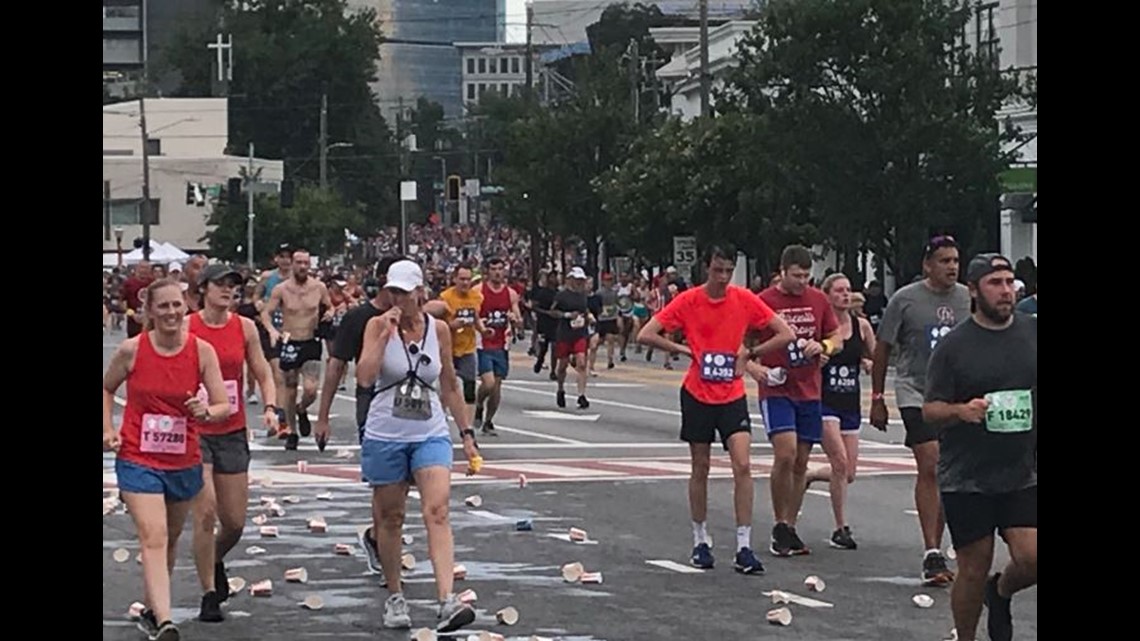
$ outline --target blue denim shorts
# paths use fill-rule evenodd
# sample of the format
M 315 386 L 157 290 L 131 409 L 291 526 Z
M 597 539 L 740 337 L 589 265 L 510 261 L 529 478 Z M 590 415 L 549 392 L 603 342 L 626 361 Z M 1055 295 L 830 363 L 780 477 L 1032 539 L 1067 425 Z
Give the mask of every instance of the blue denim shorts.
M 365 438 L 362 444 L 361 453 L 362 474 L 371 487 L 382 486 L 406 481 L 410 482 L 414 481 L 414 473 L 420 469 L 435 466 L 443 467 L 450 471 L 453 460 L 453 449 L 450 437 L 440 436 L 417 442 L 402 442 L 379 440 Z
M 201 491 L 204 485 L 202 464 L 179 470 L 160 470 L 120 459 L 116 459 L 115 468 L 118 486 L 121 492 L 148 494 L 163 494 L 167 502 L 180 502 L 192 499 Z

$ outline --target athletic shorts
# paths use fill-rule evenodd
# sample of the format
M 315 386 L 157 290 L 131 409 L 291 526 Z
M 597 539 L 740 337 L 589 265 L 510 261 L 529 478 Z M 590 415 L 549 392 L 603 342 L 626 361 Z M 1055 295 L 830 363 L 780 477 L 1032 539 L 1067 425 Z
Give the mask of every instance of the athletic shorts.
M 213 472 L 221 474 L 239 474 L 248 472 L 250 461 L 250 452 L 247 431 L 243 429 L 226 434 L 218 435 L 200 434 L 200 444 L 202 452 L 202 461 L 204 465 L 213 465 Z
M 466 354 L 467 355 L 453 357 L 453 362 L 454 368 L 459 379 L 463 381 L 474 382 L 478 376 L 478 359 L 476 353 Z
M 450 470 L 453 462 L 453 451 L 451 439 L 444 435 L 417 442 L 399 442 L 364 438 L 361 450 L 361 464 L 363 477 L 373 487 L 403 482 L 414 482 L 414 472 L 424 468 L 436 466 Z
M 1037 485 L 1013 492 L 998 494 L 962 493 L 946 492 L 941 495 L 945 517 L 955 548 L 960 549 L 991 535 L 996 531 L 1004 536 L 1004 530 L 1012 528 L 1037 528 Z
M 861 412 L 858 410 L 836 410 L 831 408 L 826 405 L 822 405 L 822 415 L 823 419 L 829 419 L 838 420 L 840 424 L 840 430 L 844 432 L 859 432 L 862 421 Z
M 199 464 L 192 467 L 178 470 L 161 470 L 116 458 L 115 468 L 118 486 L 121 492 L 145 494 L 162 494 L 167 502 L 181 502 L 190 500 L 197 496 L 204 486 L 202 466 Z
M 907 407 L 899 409 L 904 425 L 906 434 L 904 444 L 908 447 L 912 448 L 920 444 L 938 440 L 938 432 L 936 428 L 923 420 L 922 409 L 917 407 Z
M 477 350 L 477 364 L 478 374 L 481 375 L 489 372 L 493 373 L 495 377 L 503 379 L 507 378 L 509 371 L 509 357 L 506 349 L 493 349 L 489 350 Z
M 617 319 L 610 319 L 608 320 L 602 320 L 597 323 L 597 331 L 600 337 L 604 338 L 608 335 L 615 335 L 619 334 L 618 323 Z
M 555 358 L 560 359 L 568 358 L 573 354 L 585 354 L 588 350 L 588 339 L 584 337 L 565 341 L 558 341 L 555 345 Z
M 760 405 L 766 432 L 770 440 L 773 435 L 785 432 L 795 432 L 798 440 L 811 443 L 820 443 L 822 439 L 822 403 L 818 401 L 796 401 L 783 397 L 769 397 L 761 400 Z
M 697 399 L 683 386 L 680 392 L 680 400 L 682 419 L 680 440 L 691 443 L 713 443 L 718 432 L 723 446 L 727 451 L 729 437 L 738 432 L 751 432 L 751 420 L 748 412 L 746 396 L 723 404 L 708 404 Z
M 321 360 L 323 352 L 321 341 L 316 338 L 302 341 L 291 341 L 280 345 L 280 368 L 283 372 L 297 370 L 308 362 Z

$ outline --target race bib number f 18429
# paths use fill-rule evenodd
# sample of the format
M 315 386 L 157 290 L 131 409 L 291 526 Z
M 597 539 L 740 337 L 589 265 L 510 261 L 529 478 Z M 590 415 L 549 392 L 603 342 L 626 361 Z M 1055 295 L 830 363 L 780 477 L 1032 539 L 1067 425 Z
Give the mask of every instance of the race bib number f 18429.
M 986 428 L 989 432 L 1002 433 L 1017 433 L 1029 431 L 1033 426 L 1033 399 L 1031 390 L 1008 390 L 986 394 L 985 398 L 989 405 L 986 414 Z

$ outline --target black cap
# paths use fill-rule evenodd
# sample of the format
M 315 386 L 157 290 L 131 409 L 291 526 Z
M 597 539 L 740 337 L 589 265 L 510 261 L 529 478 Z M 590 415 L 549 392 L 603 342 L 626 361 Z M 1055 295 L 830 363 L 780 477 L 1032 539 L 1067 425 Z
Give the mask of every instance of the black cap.
M 208 265 L 199 273 L 198 282 L 199 287 L 209 282 L 217 282 L 228 277 L 232 279 L 238 285 L 242 284 L 245 280 L 241 273 L 228 265 L 219 263 Z
M 971 284 L 977 284 L 981 279 L 990 274 L 999 271 L 1014 271 L 1013 265 L 1009 259 L 998 253 L 983 253 L 977 255 L 970 260 L 967 269 L 967 282 Z
M 276 250 L 275 255 L 279 255 L 284 253 L 292 255 L 293 249 L 290 243 L 286 242 L 279 245 Z

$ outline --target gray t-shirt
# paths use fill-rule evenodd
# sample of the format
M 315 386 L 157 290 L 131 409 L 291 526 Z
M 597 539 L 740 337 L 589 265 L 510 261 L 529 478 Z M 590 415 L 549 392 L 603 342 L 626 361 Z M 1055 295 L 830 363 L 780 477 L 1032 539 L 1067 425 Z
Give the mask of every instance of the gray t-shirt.
M 878 340 L 892 345 L 896 358 L 896 400 L 899 408 L 920 408 L 923 403 L 927 363 L 934 348 L 942 337 L 946 336 L 953 327 L 971 315 L 971 301 L 968 288 L 959 283 L 947 292 L 936 292 L 921 281 L 901 288 L 891 297 L 884 312 L 877 336 Z
M 618 295 L 614 288 L 603 286 L 596 291 L 601 303 L 601 311 L 597 319 L 599 322 L 603 321 L 616 320 L 618 317 Z
M 965 403 L 977 397 L 990 401 L 986 419 L 980 424 L 953 422 L 940 427 L 939 483 L 941 491 L 995 494 L 1011 492 L 1036 486 L 1037 413 L 1037 319 L 1015 313 L 1012 325 L 1002 330 L 985 329 L 972 319 L 961 324 L 940 341 L 929 362 L 925 400 L 929 402 Z

